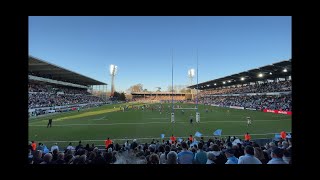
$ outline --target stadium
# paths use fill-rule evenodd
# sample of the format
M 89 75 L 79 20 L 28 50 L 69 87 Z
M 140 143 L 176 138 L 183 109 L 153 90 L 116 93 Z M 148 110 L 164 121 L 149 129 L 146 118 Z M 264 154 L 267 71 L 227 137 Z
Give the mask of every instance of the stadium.
M 29 163 L 34 164 L 188 164 L 229 164 L 230 157 L 238 158 L 248 152 L 253 152 L 259 164 L 265 164 L 272 160 L 274 154 L 281 156 L 286 163 L 291 163 L 291 123 L 292 107 L 291 60 L 285 60 L 212 80 L 190 85 L 187 92 L 164 91 L 132 92 L 126 95 L 126 100 L 113 97 L 116 93 L 107 94 L 108 84 L 101 82 L 35 57 L 29 56 L 28 88 L 29 136 Z M 181 152 L 187 152 L 193 155 L 190 162 L 187 153 L 184 158 L 179 158 Z M 47 123 L 52 118 L 52 124 Z M 284 151 L 277 152 L 280 149 Z

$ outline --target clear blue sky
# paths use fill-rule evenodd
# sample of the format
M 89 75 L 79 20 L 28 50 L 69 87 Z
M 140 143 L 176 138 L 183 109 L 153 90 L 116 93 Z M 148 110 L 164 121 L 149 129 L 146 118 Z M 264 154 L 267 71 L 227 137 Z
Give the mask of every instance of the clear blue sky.
M 110 91 L 111 78 L 108 73 L 110 64 L 116 64 L 118 68 L 118 74 L 115 80 L 115 88 L 119 91 L 124 91 L 134 84 L 141 83 L 147 90 L 155 90 L 159 86 L 165 91 L 171 83 L 171 48 L 173 48 L 174 72 L 174 85 L 189 85 L 187 71 L 191 68 L 196 68 L 196 49 L 198 49 L 199 69 L 199 83 L 221 77 L 284 60 L 291 59 L 291 17 L 252 17 L 248 16 L 238 17 L 210 16 L 140 16 L 74 17 L 29 17 L 29 54 L 49 62 L 79 73 L 100 81 L 108 83 L 108 91 Z M 195 76 L 193 83 L 197 82 Z

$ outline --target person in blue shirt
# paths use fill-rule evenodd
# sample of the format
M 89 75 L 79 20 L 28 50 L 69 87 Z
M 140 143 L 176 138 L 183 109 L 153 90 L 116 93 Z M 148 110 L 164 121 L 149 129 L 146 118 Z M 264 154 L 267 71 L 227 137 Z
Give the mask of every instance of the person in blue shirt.
M 193 163 L 194 155 L 192 152 L 188 150 L 188 146 L 186 142 L 182 142 L 181 144 L 182 146 L 182 150 L 179 154 L 178 152 L 178 163 L 181 164 L 191 164 Z
M 223 151 L 228 160 L 227 161 L 225 164 L 238 164 L 238 158 L 237 158 L 234 156 L 235 150 L 231 149 L 227 149 Z

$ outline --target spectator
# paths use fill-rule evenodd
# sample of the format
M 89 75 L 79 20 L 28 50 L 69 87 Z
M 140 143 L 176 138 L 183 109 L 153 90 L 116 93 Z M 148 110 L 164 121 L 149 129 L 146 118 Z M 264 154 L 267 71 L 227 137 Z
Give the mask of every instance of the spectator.
M 64 153 L 60 153 L 59 152 L 57 161 L 55 161 L 55 164 L 65 164 L 66 163 L 64 159 Z
M 78 142 L 80 143 L 76 146 L 75 151 L 79 151 L 78 150 L 83 148 L 83 144 L 82 146 L 81 141 Z
M 217 144 L 213 144 L 212 149 L 212 151 L 211 151 L 215 156 L 216 157 L 214 161 L 216 165 L 217 164 L 225 164 L 227 160 L 227 159 L 221 151 L 218 145 Z
M 207 160 L 206 164 L 215 164 L 215 162 L 214 162 L 216 159 L 215 154 L 214 156 L 213 152 L 208 152 L 207 155 Z
M 44 155 L 43 160 L 40 164 L 51 164 L 52 158 L 52 154 L 50 153 L 48 153 Z
M 192 152 L 188 150 L 188 146 L 186 142 L 182 142 L 181 144 L 182 146 L 182 150 L 179 154 L 178 152 L 178 163 L 181 164 L 191 164 L 193 163 L 193 159 L 194 157 Z
M 239 156 L 238 164 L 262 164 L 260 160 L 255 157 L 254 156 L 254 148 L 252 146 L 248 145 L 245 148 L 245 152 L 244 150 L 245 155 L 240 157 Z
M 35 152 L 34 150 L 33 160 L 33 164 L 39 164 L 43 161 L 42 156 L 42 151 L 40 150 L 36 150 Z
M 198 145 L 198 150 L 196 154 L 195 153 L 194 162 L 196 164 L 206 164 L 207 160 L 207 153 L 203 151 L 203 143 L 200 142 Z
M 75 150 L 75 148 L 73 147 L 71 142 L 70 142 L 66 149 L 69 150 Z
M 170 151 L 167 155 L 167 159 L 166 164 L 177 164 L 177 161 L 178 157 L 176 152 L 172 151 Z
M 235 157 L 234 154 L 235 151 L 232 149 L 226 149 L 224 152 L 227 159 L 227 162 L 224 164 L 238 164 L 238 158 Z
M 154 154 L 151 154 L 149 158 L 150 164 L 159 164 L 160 163 L 159 156 L 158 155 L 153 153 Z
M 272 159 L 266 164 L 288 164 L 282 159 L 283 155 L 283 149 L 278 148 L 274 148 L 271 153 L 271 155 Z
M 268 160 L 267 162 L 267 158 L 266 160 L 263 152 L 263 151 L 258 144 L 255 144 L 254 147 L 254 156 L 260 160 L 262 164 L 267 164 Z
M 59 151 L 59 147 L 58 147 L 57 143 L 53 143 L 55 144 L 51 147 L 51 152 L 53 152 L 56 148 L 58 152 Z

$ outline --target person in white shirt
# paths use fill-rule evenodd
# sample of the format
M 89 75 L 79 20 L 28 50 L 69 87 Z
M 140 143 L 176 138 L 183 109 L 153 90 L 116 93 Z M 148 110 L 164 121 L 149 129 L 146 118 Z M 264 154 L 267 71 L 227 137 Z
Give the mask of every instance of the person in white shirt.
M 251 125 L 252 123 L 252 121 L 250 117 L 247 117 L 247 126 Z
M 66 149 L 69 150 L 75 150 L 75 148 L 73 147 L 71 142 L 70 142 Z
M 51 152 L 55 151 L 53 150 L 56 149 L 57 149 L 59 153 L 59 146 L 58 148 L 57 143 L 53 143 L 55 144 L 51 147 Z

